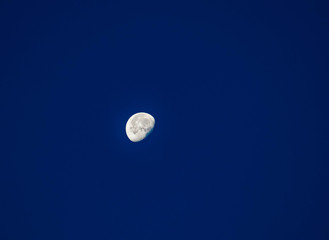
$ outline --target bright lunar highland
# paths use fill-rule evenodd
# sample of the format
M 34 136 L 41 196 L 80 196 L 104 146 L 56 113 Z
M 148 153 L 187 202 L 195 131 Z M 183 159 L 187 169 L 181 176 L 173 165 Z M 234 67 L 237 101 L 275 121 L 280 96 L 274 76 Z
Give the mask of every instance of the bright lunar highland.
M 129 139 L 133 142 L 138 142 L 142 140 L 148 136 L 152 131 L 154 127 L 155 123 L 155 119 L 150 114 L 142 112 L 132 115 L 128 120 L 126 126 L 126 133 Z

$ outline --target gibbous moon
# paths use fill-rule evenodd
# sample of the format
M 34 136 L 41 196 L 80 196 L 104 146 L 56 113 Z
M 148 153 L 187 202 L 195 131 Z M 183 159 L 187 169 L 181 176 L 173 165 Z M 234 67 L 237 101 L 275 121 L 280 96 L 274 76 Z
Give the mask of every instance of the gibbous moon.
M 133 142 L 138 142 L 142 140 L 148 136 L 152 131 L 154 127 L 155 123 L 155 119 L 150 114 L 142 112 L 132 115 L 128 120 L 126 126 L 126 133 L 129 139 Z

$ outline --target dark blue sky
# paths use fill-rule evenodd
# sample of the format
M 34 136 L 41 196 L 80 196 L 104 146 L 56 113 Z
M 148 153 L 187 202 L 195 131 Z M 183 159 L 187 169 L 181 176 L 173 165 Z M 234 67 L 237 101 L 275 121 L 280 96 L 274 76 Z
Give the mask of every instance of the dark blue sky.
M 0 2 L 0 209 L 0 240 L 70 240 L 74 239 L 151 240 L 185 239 L 230 240 L 298 239 L 329 240 L 329 127 L 328 98 L 329 64 L 329 27 L 328 4 L 324 1 L 151 1 L 13 1 L 5 0 Z M 131 143 L 125 135 L 125 123 L 133 113 L 146 111 L 155 117 L 156 125 L 152 134 L 140 143 Z

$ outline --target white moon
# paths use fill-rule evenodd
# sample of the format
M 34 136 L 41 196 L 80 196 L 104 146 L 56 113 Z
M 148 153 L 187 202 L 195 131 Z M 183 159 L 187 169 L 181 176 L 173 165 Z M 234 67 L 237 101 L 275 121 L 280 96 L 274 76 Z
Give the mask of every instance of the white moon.
M 126 126 L 126 133 L 129 139 L 133 142 L 138 142 L 142 140 L 148 136 L 152 131 L 154 127 L 155 123 L 155 119 L 150 114 L 142 112 L 132 115 L 128 120 Z

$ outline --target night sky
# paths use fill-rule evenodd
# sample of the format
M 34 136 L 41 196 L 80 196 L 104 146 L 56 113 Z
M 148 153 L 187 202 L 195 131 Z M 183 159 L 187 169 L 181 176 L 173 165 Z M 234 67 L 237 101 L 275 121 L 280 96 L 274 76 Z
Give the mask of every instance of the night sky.
M 329 240 L 329 2 L 309 0 L 293 1 L 128 1 L 22 1 L 0 0 L 0 240 L 177 240 Z M 143 141 L 136 143 L 130 142 L 125 133 L 125 125 L 129 117 L 136 112 L 152 113 L 156 121 L 154 131 Z

